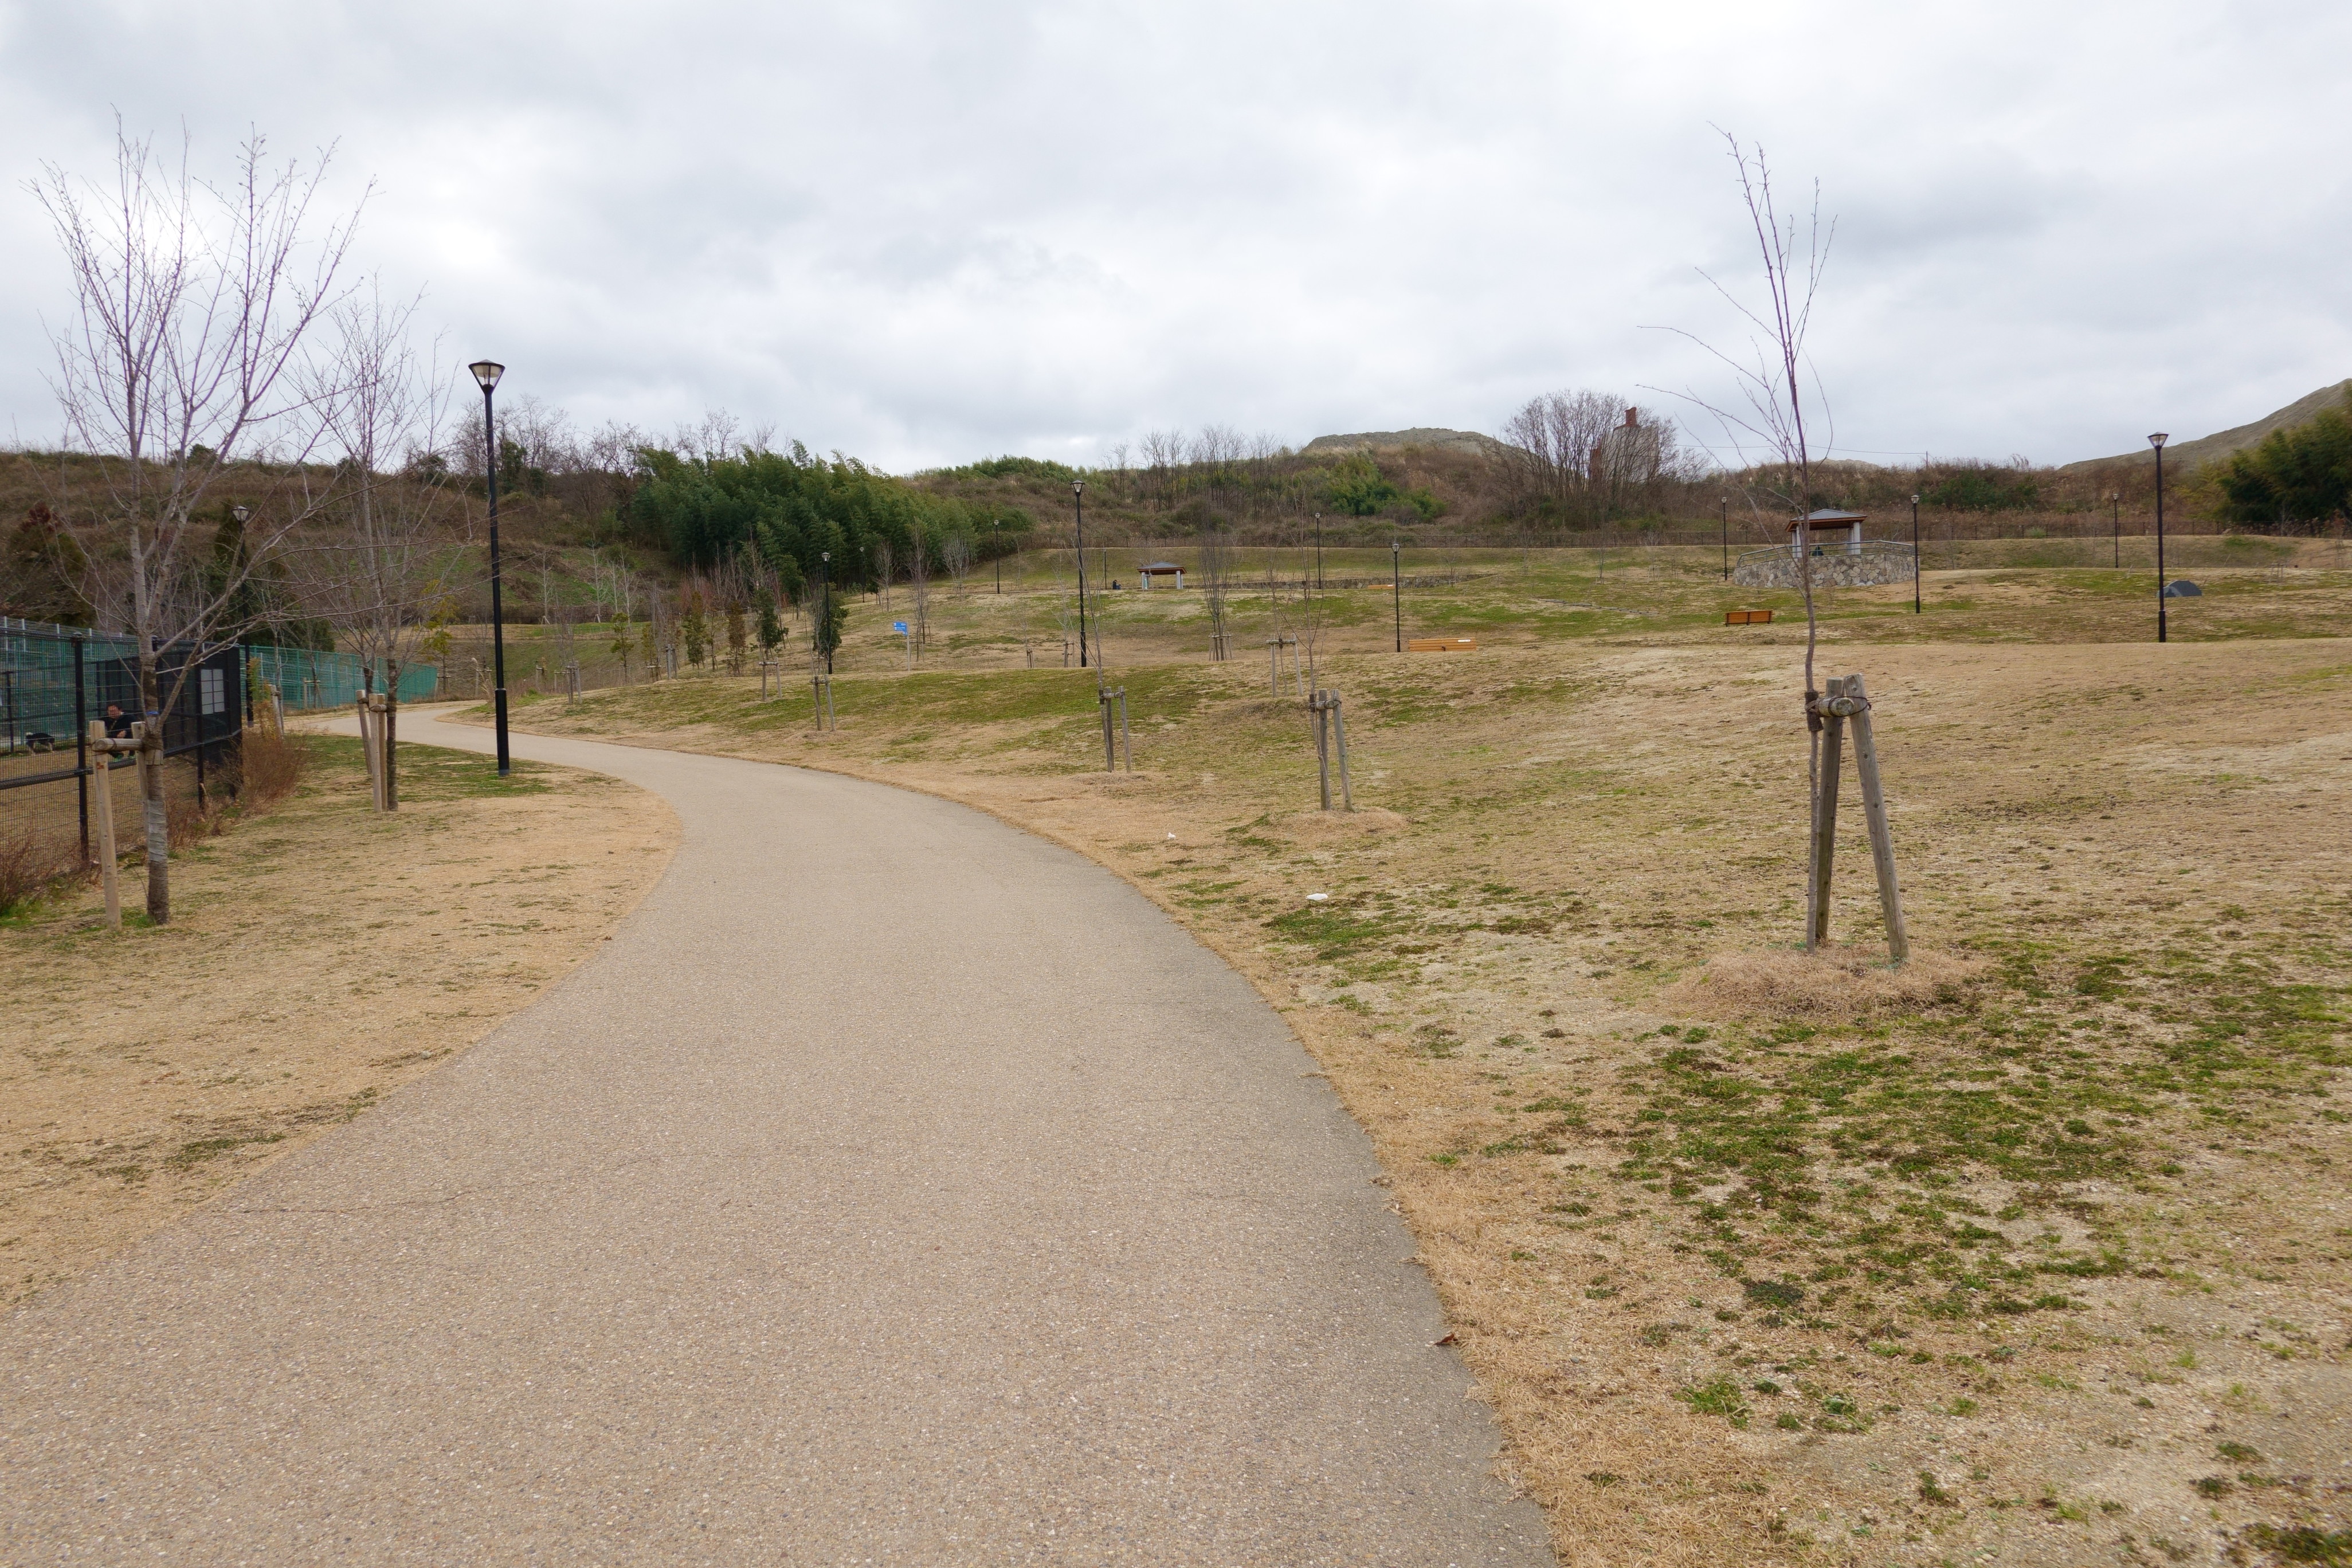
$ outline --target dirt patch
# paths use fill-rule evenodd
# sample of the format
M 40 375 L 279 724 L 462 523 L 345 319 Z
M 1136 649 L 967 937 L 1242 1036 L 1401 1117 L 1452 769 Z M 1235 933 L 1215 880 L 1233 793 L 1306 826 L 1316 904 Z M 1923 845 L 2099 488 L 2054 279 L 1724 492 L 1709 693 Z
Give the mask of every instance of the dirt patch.
M 1659 993 L 1658 1004 L 1670 1011 L 1717 1021 L 1748 1018 L 1843 1023 L 1880 1015 L 1967 1005 L 1989 966 L 1981 960 L 1916 949 L 1900 967 L 1890 965 L 1884 949 L 1843 946 L 1809 952 L 1792 948 L 1719 954 Z
M 1127 877 L 1234 963 L 1291 1022 L 1374 1143 L 1469 1363 L 1509 1437 L 1509 1468 L 1549 1510 L 1564 1563 L 2264 1562 L 2264 1541 L 2352 1528 L 2352 1476 L 2329 1433 L 2352 1418 L 2342 1170 L 2351 1160 L 2351 844 L 2339 826 L 2352 756 L 2352 648 L 2342 643 L 1843 647 L 1826 672 L 1870 675 L 1914 944 L 1954 963 L 1964 1000 L 1912 1005 L 1868 974 L 1758 972 L 1701 1005 L 1690 978 L 1795 940 L 1801 918 L 1805 763 L 1794 647 L 1738 647 L 1529 645 L 1452 659 L 1328 654 L 1319 679 L 1346 691 L 1357 803 L 1407 819 L 1402 831 L 1318 833 L 1312 726 L 1231 666 L 1125 668 L 1140 773 L 1106 778 L 1090 676 L 1076 670 L 843 679 L 841 731 L 805 733 L 806 702 L 760 705 L 755 683 L 691 680 L 611 694 L 533 724 L 671 744 L 690 720 L 693 748 L 829 767 L 963 800 L 1079 849 Z M 1873 963 L 1884 951 L 1866 874 L 1842 884 L 1831 929 Z M 1859 821 L 1840 836 L 1841 868 L 1870 864 Z M 1017 711 L 1017 747 L 983 738 Z
M 406 749 L 403 811 L 388 818 L 369 813 L 357 742 L 319 738 L 310 778 L 277 811 L 174 855 L 173 924 L 108 932 L 96 892 L 82 890 L 0 925 L 0 970 L 8 1001 L 7 1045 L 0 1049 L 0 1301 L 14 1303 L 93 1264 L 472 1044 L 590 954 L 656 879 L 677 841 L 676 819 L 658 798 L 602 776 L 523 764 L 501 785 L 488 761 L 436 749 Z

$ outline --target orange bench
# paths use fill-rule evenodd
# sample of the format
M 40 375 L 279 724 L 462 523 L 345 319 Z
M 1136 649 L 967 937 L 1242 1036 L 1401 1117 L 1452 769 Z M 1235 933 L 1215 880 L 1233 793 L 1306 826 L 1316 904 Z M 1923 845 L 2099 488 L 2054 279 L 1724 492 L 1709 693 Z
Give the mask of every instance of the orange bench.
M 1423 637 L 1409 639 L 1407 643 L 1408 651 L 1421 652 L 1434 651 L 1475 651 L 1477 646 L 1475 638 L 1464 637 Z
M 1726 613 L 1725 625 L 1769 624 L 1774 619 L 1774 612 L 1769 609 L 1757 610 L 1736 610 Z

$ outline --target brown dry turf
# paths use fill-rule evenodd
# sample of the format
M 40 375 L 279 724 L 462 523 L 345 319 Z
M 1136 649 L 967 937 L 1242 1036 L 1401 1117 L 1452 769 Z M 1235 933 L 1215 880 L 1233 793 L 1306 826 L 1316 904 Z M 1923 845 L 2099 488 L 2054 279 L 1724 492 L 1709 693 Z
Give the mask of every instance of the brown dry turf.
M 2210 1562 L 2352 1550 L 2352 1386 L 2346 1374 L 2352 1224 L 2340 1198 L 2352 1105 L 2344 1091 L 2352 648 L 2334 641 L 2070 646 L 1874 646 L 1831 650 L 1823 672 L 1870 676 L 1922 984 L 1858 965 L 1825 975 L 1794 955 L 1803 816 L 1795 648 L 1549 644 L 1437 660 L 1356 652 L 1327 658 L 1324 680 L 1348 691 L 1358 815 L 1317 813 L 1306 715 L 1264 696 L 1264 667 L 1122 668 L 1139 737 L 1139 774 L 1101 775 L 1090 679 L 1072 670 L 842 680 L 840 731 L 807 733 L 807 697 L 761 705 L 755 682 L 694 679 L 532 712 L 537 728 L 813 763 L 950 795 L 1083 849 L 1128 876 L 1225 954 L 1284 1010 L 1371 1135 L 1473 1365 L 1511 1437 L 1510 1465 L 1550 1510 L 1565 1563 Z M 1859 821 L 1843 838 L 1838 932 L 1859 950 L 1877 941 Z
M 658 798 L 598 775 L 527 766 L 502 786 L 487 763 L 442 750 L 408 749 L 403 811 L 388 818 L 370 813 L 356 742 L 316 738 L 310 779 L 276 811 L 174 856 L 173 923 L 109 933 L 93 889 L 0 924 L 8 1017 L 0 1056 L 0 1303 L 13 1303 L 100 1260 L 471 1044 L 592 952 L 658 876 L 676 843 L 675 819 Z

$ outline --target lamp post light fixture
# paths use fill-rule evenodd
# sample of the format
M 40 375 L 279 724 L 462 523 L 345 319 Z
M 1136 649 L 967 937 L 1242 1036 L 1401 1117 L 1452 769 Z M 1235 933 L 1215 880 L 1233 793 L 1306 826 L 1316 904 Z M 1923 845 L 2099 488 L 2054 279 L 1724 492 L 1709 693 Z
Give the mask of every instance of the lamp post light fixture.
M 497 773 L 503 778 L 510 773 L 508 698 L 503 655 L 502 574 L 499 529 L 498 458 L 493 406 L 493 392 L 503 373 L 504 365 L 485 359 L 468 366 L 485 395 L 485 442 L 494 659 L 494 718 Z
M 1078 618 L 1080 665 L 1083 669 L 1088 666 L 1088 649 L 1087 622 L 1087 601 L 1085 555 L 1083 539 L 1083 480 L 1074 479 L 1072 485 L 1076 512 L 1076 537 L 1077 569 Z
M 1392 599 L 1395 630 L 1395 651 L 1402 654 L 1402 648 L 1401 616 L 1401 540 L 1392 537 L 1391 546 L 1392 563 Z
M 2156 494 L 2155 506 L 2157 571 L 2158 595 L 2158 633 L 2160 645 L 2168 640 L 2167 605 L 2165 602 L 2164 526 L 2164 505 L 2162 450 L 2168 438 L 2167 433 L 2156 433 L 2147 437 L 2155 452 L 2156 470 Z
M 1911 517 L 1914 537 L 1915 572 L 1915 615 L 1921 614 L 1921 544 L 1918 509 L 1921 496 L 1915 492 L 1911 497 Z

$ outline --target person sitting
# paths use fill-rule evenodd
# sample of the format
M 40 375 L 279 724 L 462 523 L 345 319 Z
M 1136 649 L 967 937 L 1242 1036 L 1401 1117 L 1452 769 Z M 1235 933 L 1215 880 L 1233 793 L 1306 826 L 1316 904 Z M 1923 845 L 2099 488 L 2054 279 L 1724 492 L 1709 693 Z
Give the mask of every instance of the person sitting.
M 104 720 L 106 734 L 110 738 L 127 738 L 130 733 L 131 721 L 119 703 L 110 702 L 106 705 Z

